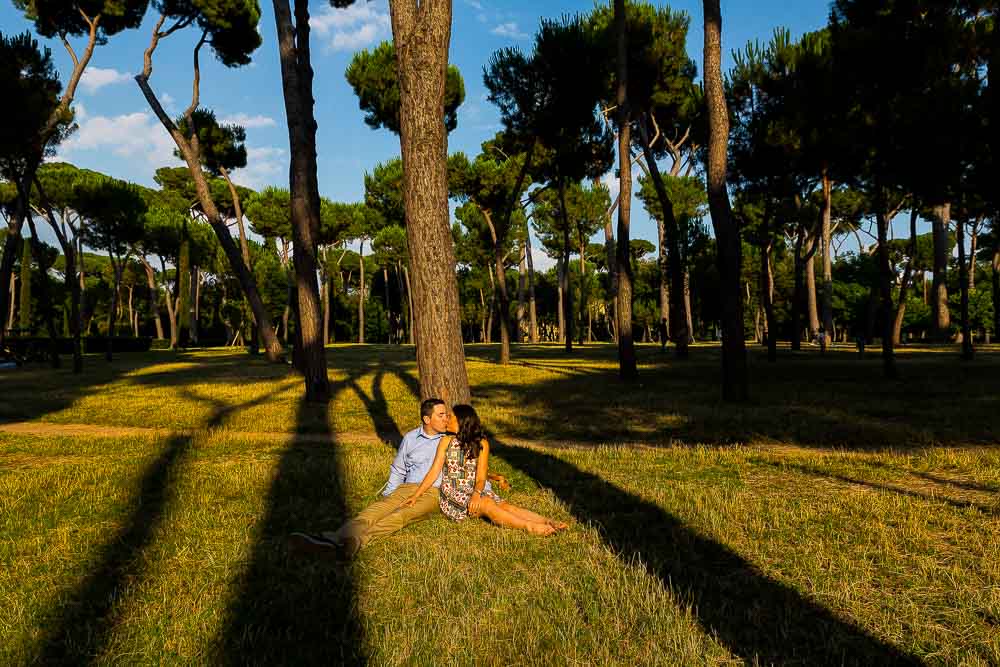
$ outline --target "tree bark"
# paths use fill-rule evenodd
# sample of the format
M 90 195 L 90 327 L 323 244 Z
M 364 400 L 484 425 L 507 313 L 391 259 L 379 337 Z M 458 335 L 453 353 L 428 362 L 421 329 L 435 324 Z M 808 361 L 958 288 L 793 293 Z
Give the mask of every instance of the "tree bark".
M 729 120 L 721 71 L 721 33 L 722 23 L 719 0 L 703 0 L 704 14 L 704 73 L 709 133 L 706 164 L 708 201 L 717 243 L 717 259 L 720 278 L 723 341 L 722 346 L 722 394 L 725 401 L 745 401 L 748 397 L 748 373 L 743 325 L 743 307 L 740 286 L 741 251 L 739 233 L 733 219 L 726 185 Z
M 520 244 L 520 249 L 518 267 L 518 276 L 517 309 L 516 313 L 517 325 L 515 332 L 515 341 L 519 343 L 523 341 L 523 336 L 525 316 L 526 279 L 527 269 L 525 242 L 522 240 Z
M 934 207 L 932 223 L 932 235 L 934 260 L 931 304 L 932 316 L 932 326 L 934 338 L 940 342 L 946 341 L 950 336 L 950 314 L 948 306 L 947 281 L 948 247 L 948 229 L 950 218 L 950 202 Z
M 811 341 L 816 341 L 818 337 L 818 331 L 820 325 L 817 298 L 815 267 L 815 253 L 805 263 L 805 283 L 808 323 L 809 329 L 809 337 Z M 814 237 L 810 239 L 810 244 L 814 248 L 817 241 Z
M 22 251 L 20 271 L 21 275 L 20 296 L 18 310 L 19 327 L 21 335 L 30 335 L 34 334 L 32 323 L 32 302 L 31 298 L 32 286 L 32 243 L 22 237 Z
M 825 348 L 827 338 L 832 335 L 834 329 L 832 300 L 833 296 L 832 265 L 832 251 L 831 247 L 832 235 L 832 182 L 824 166 L 822 173 L 823 204 L 821 228 L 822 259 L 823 263 L 821 295 L 821 310 L 822 324 L 825 334 L 822 340 L 822 344 Z
M 164 333 L 159 310 L 159 291 L 156 284 L 155 277 L 155 272 L 152 266 L 144 256 L 141 260 L 146 274 L 151 314 L 154 322 L 156 334 L 157 340 L 164 340 Z
M 276 337 L 268 315 L 258 290 L 255 277 L 247 268 L 213 200 L 201 166 L 200 148 L 195 134 L 190 141 L 183 135 L 165 111 L 149 85 L 149 78 L 152 72 L 152 56 L 162 35 L 159 30 L 163 22 L 163 17 L 154 28 L 151 43 L 144 55 L 144 69 L 134 77 L 140 89 L 154 113 L 173 139 L 190 171 L 201 208 L 207 220 L 212 227 L 257 321 L 267 358 L 274 363 L 282 358 L 282 349 Z M 197 47 L 195 53 L 195 89 L 191 109 L 197 108 L 198 98 Z
M 176 308 L 174 296 L 171 290 L 167 290 L 165 296 L 165 301 L 167 309 L 170 337 L 170 349 L 176 349 L 179 342 L 179 334 Z M 166 274 L 165 261 L 163 257 L 160 257 L 161 269 L 161 273 Z M 175 278 L 175 286 L 178 286 L 179 276 Z
M 408 267 L 404 265 L 403 268 L 403 273 L 405 281 L 409 311 L 408 324 L 409 340 L 409 344 L 414 344 L 414 316 L 413 299 L 410 284 L 410 280 Z
M 109 314 L 106 355 L 106 359 L 109 363 L 113 361 L 113 341 L 116 331 L 117 312 L 119 292 L 122 278 L 123 262 L 116 262 L 112 255 L 109 254 L 113 268 L 114 282 L 111 299 L 111 306 Z
M 311 65 L 308 0 L 294 0 L 295 20 L 293 28 L 288 0 L 274 0 L 274 5 L 291 158 L 290 169 L 290 205 L 292 236 L 295 249 L 294 256 L 296 299 L 296 340 L 300 341 L 298 366 L 304 377 L 306 401 L 324 403 L 329 402 L 330 392 L 321 326 L 321 312 L 317 276 L 318 265 L 317 256 L 320 225 L 320 201 L 317 172 L 316 133 L 317 125 L 314 117 L 313 72 Z
M 564 342 L 566 328 L 565 321 L 564 294 L 564 275 L 566 271 L 565 265 L 561 257 L 557 261 L 557 278 L 558 316 L 559 338 L 560 343 Z
M 968 276 L 970 267 L 966 257 L 965 242 L 965 219 L 956 219 L 956 237 L 958 249 L 958 257 L 960 276 L 960 300 L 962 339 L 962 360 L 971 361 L 974 357 L 974 350 L 969 319 L 969 287 Z
M 580 345 L 584 345 L 584 323 L 588 309 L 588 295 L 586 289 L 586 239 L 580 236 L 579 241 L 580 273 L 580 304 L 579 308 L 580 318 L 580 325 L 578 336 L 578 341 Z
M 396 0 L 390 4 L 393 39 L 396 49 L 400 93 L 401 149 L 404 174 L 404 206 L 407 213 L 407 235 L 413 272 L 412 280 L 417 363 L 420 379 L 420 398 L 439 397 L 448 404 L 467 403 L 471 398 L 462 342 L 460 308 L 449 218 L 447 172 L 447 136 L 444 124 L 444 92 L 451 28 L 452 4 L 450 0 Z
M 619 373 L 621 378 L 627 381 L 634 380 L 638 376 L 632 329 L 633 278 L 630 254 L 630 208 L 632 193 L 630 143 L 630 108 L 627 93 L 628 67 L 628 47 L 625 0 L 614 0 L 614 17 L 616 36 L 616 119 L 618 134 L 619 177 L 620 182 L 618 206 L 617 245 L 616 253 L 618 280 L 616 296 L 616 310 L 618 341 Z
M 997 306 L 1000 304 L 1000 234 L 994 234 L 994 247 L 991 265 L 992 271 L 991 275 L 992 301 L 994 305 L 993 314 L 993 335 L 1000 341 L 1000 307 Z
M 563 241 L 561 258 L 563 269 L 561 277 L 563 324 L 565 328 L 562 332 L 562 341 L 566 352 L 571 352 L 573 348 L 573 329 L 575 316 L 572 303 L 572 292 L 570 288 L 570 251 L 569 218 L 565 200 L 565 184 L 560 176 L 558 186 L 560 201 L 560 216 L 562 220 L 562 231 Z
M 487 318 L 485 332 L 485 341 L 488 345 L 492 343 L 493 320 L 497 298 L 497 288 L 493 273 L 493 268 L 487 265 L 487 269 L 490 280 L 491 288 L 491 296 L 489 306 L 487 313 Z

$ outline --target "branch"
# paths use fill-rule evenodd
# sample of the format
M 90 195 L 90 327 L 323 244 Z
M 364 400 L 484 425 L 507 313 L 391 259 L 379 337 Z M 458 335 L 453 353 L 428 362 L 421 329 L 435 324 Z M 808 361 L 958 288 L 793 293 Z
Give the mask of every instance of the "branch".
M 189 128 L 191 134 L 194 142 L 197 136 L 193 121 L 192 115 L 199 105 L 200 99 L 200 68 L 199 57 L 200 49 L 205 43 L 208 35 L 207 31 L 203 31 L 202 35 L 195 47 L 193 54 L 193 73 L 192 96 L 191 104 L 184 113 L 184 117 L 188 120 Z
M 79 61 L 74 49 L 67 39 L 65 31 L 59 34 L 59 36 L 61 41 L 65 49 L 66 49 L 70 56 L 74 66 L 74 69 L 79 66 Z
M 152 73 L 152 56 L 156 49 L 159 41 L 162 35 L 159 31 L 166 19 L 166 15 L 162 15 L 154 27 L 152 34 L 151 43 L 144 53 L 144 66 L 141 74 L 137 75 L 136 79 L 141 76 L 147 81 Z

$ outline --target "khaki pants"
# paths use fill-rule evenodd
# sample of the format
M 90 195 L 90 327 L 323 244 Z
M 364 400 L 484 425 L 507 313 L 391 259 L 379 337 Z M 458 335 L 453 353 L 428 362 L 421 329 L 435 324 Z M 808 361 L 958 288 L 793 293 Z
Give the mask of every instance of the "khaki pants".
M 417 489 L 419 484 L 402 484 L 389 495 L 381 498 L 369 506 L 334 532 L 323 533 L 324 537 L 339 542 L 350 537 L 358 541 L 358 548 L 362 548 L 371 540 L 389 535 L 411 524 L 429 517 L 438 510 L 439 500 L 439 490 L 433 487 L 419 497 L 413 507 L 399 508 Z

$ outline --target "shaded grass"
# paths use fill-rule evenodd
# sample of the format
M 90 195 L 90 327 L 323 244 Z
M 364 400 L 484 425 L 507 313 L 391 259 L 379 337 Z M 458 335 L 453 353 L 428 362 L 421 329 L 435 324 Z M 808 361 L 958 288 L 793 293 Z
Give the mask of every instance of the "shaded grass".
M 496 346 L 467 346 L 469 376 L 477 408 L 493 429 L 509 438 L 603 442 L 638 441 L 656 443 L 724 444 L 768 441 L 818 447 L 891 449 L 992 444 L 1000 440 L 996 415 L 1000 410 L 1000 355 L 991 348 L 980 351 L 975 363 L 964 363 L 940 348 L 909 348 L 900 354 L 901 382 L 885 381 L 875 354 L 859 361 L 853 351 L 841 348 L 822 357 L 816 352 L 784 353 L 779 364 L 768 364 L 752 350 L 752 403 L 735 407 L 719 401 L 718 348 L 698 346 L 689 362 L 678 362 L 654 346 L 639 346 L 640 381 L 632 386 L 618 381 L 615 348 L 607 345 L 588 345 L 569 356 L 553 346 L 515 346 L 515 362 L 505 368 L 492 363 Z M 393 424 L 405 430 L 416 424 L 417 373 L 412 348 L 393 346 L 342 346 L 328 348 L 331 381 L 349 389 L 338 393 L 324 418 L 321 412 L 303 419 L 298 409 L 303 390 L 289 370 L 231 350 L 135 355 L 113 366 L 92 363 L 92 373 L 80 379 L 67 372 L 38 368 L 9 372 L 3 377 L 5 394 L 18 400 L 0 402 L 0 421 L 26 420 L 182 429 L 200 427 L 211 417 L 212 406 L 203 397 L 234 404 L 268 395 L 267 403 L 227 416 L 216 428 L 238 431 L 376 432 L 387 441 L 398 440 Z

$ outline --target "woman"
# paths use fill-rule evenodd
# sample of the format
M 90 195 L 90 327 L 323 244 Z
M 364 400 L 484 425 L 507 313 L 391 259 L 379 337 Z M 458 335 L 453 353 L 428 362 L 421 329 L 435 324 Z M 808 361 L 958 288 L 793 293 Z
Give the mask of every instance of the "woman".
M 469 517 L 483 517 L 498 525 L 527 531 L 537 535 L 549 535 L 566 528 L 567 524 L 549 519 L 504 501 L 491 490 L 485 490 L 489 455 L 489 446 L 476 411 L 469 405 L 462 404 L 454 406 L 448 429 L 456 437 L 441 437 L 432 466 L 416 491 L 403 503 L 403 507 L 413 505 L 418 498 L 431 487 L 443 469 L 439 505 L 443 513 L 452 521 L 461 521 Z

